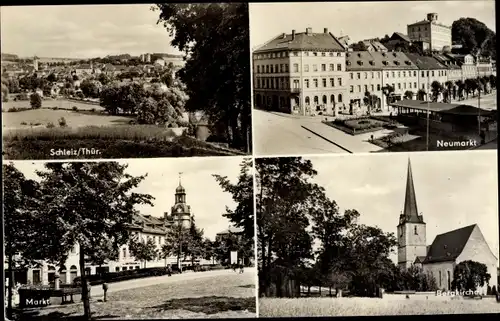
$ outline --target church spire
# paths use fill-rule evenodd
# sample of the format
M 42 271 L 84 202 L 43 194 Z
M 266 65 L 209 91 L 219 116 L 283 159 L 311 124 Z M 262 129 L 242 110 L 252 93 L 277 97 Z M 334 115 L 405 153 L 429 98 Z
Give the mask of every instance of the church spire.
M 423 218 L 418 214 L 416 198 L 415 191 L 412 174 L 411 164 L 410 159 L 408 159 L 407 180 L 405 198 L 404 208 L 403 215 L 405 221 L 413 223 L 423 223 Z

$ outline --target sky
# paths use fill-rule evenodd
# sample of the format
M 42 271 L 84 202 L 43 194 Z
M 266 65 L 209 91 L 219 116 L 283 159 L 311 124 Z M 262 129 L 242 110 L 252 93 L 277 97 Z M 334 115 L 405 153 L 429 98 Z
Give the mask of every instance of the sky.
M 417 209 L 423 216 L 427 231 L 427 245 L 431 244 L 436 235 L 474 224 L 478 225 L 495 256 L 499 257 L 497 162 L 497 151 L 485 151 L 463 152 L 449 152 L 398 153 L 340 156 L 324 156 L 308 157 L 319 174 L 312 180 L 325 188 L 328 196 L 336 201 L 342 213 L 347 209 L 357 209 L 360 214 L 359 223 L 379 227 L 385 232 L 392 232 L 397 237 L 396 229 L 404 204 L 407 174 L 408 157 L 410 158 L 417 202 Z M 397 261 L 394 253 L 390 258 Z
M 431 12 L 438 13 L 438 21 L 449 26 L 456 20 L 463 17 L 471 17 L 483 22 L 487 27 L 496 32 L 495 23 L 495 9 L 493 0 L 479 1 L 439 1 L 398 1 L 376 2 L 335 2 L 253 3 L 249 4 L 250 20 L 250 38 L 251 48 L 261 45 L 282 33 L 290 34 L 292 30 L 303 32 L 309 27 L 315 32 L 322 32 L 325 27 L 335 36 L 348 35 L 353 42 L 371 38 L 390 36 L 395 32 L 401 32 L 407 35 L 407 25 L 419 21 L 426 19 L 426 14 Z
M 223 191 L 212 175 L 217 174 L 228 177 L 231 182 L 237 182 L 240 169 L 239 165 L 244 158 L 238 157 L 208 157 L 198 158 L 193 158 L 136 159 L 118 162 L 129 164 L 126 172 L 134 176 L 147 175 L 134 192 L 151 194 L 154 198 L 154 207 L 144 205 L 136 206 L 143 214 L 158 217 L 163 217 L 165 212 L 170 212 L 175 200 L 175 190 L 179 183 L 179 172 L 182 172 L 181 178 L 182 184 L 186 191 L 186 203 L 191 206 L 191 211 L 194 216 L 197 226 L 204 230 L 204 235 L 214 241 L 216 234 L 226 229 L 230 226 L 229 220 L 221 215 L 226 212 L 226 206 L 233 210 L 237 205 L 232 199 L 232 195 Z M 24 173 L 27 178 L 38 179 L 35 170 L 43 169 L 44 162 L 22 161 L 17 161 L 13 163 L 17 169 Z
M 180 54 L 177 50 L 170 45 L 171 39 L 167 30 L 162 24 L 156 25 L 159 13 L 150 10 L 151 5 L 145 4 L 134 4 L 132 5 L 74 5 L 42 6 L 15 6 L 1 8 L 1 25 L 2 53 L 16 54 L 22 57 L 31 57 L 35 55 L 39 57 L 68 58 L 89 58 L 128 53 L 137 56 L 143 53 L 165 53 Z

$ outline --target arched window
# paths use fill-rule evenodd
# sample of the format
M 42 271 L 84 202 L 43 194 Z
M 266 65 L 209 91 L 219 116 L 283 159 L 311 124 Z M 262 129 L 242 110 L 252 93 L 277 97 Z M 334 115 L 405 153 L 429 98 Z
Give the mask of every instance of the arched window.
M 69 282 L 70 284 L 74 282 L 73 281 L 77 276 L 77 267 L 74 265 L 73 264 L 70 268 L 70 278 Z
M 310 99 L 307 95 L 305 98 L 305 104 L 308 105 L 310 104 Z
M 331 95 L 330 100 L 330 101 L 333 105 L 335 102 L 335 96 L 333 95 Z
M 59 270 L 60 276 L 60 280 L 61 284 L 66 284 L 67 282 L 67 270 L 65 265 L 62 265 Z
M 56 270 L 54 266 L 48 266 L 48 272 L 47 277 L 48 275 L 48 280 L 49 284 L 53 284 L 55 281 L 55 274 Z
M 319 102 L 318 96 L 314 96 L 314 104 L 318 104 Z
M 323 95 L 323 99 L 321 100 L 323 100 L 323 104 L 327 104 L 327 96 L 325 95 Z
M 342 94 L 338 94 L 338 102 L 341 103 L 342 101 Z

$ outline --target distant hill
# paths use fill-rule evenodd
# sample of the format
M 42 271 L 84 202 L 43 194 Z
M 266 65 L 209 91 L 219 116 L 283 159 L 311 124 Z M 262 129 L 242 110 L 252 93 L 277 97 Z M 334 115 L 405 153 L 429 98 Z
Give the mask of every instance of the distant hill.
M 183 58 L 183 56 L 182 55 L 178 55 L 165 53 L 154 53 L 153 52 L 152 57 L 159 58 Z
M 130 54 L 122 54 L 118 55 L 109 55 L 105 58 L 120 60 L 124 59 L 128 60 L 132 58 Z
M 5 53 L 1 53 L 1 60 L 4 61 L 11 61 L 19 59 L 18 55 Z
M 461 51 L 464 53 L 470 53 L 474 54 L 479 53 L 484 56 L 490 56 L 496 60 L 496 34 L 483 23 L 473 18 L 461 18 L 453 22 L 452 27 L 452 42 L 458 44 L 462 45 Z

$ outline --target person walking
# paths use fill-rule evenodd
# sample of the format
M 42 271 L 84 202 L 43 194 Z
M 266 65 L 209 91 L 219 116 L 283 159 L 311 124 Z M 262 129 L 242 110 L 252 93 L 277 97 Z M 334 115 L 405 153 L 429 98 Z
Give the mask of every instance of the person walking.
M 106 302 L 107 302 L 107 295 L 108 285 L 105 281 L 102 285 L 103 290 L 104 294 L 104 296 L 103 301 Z

